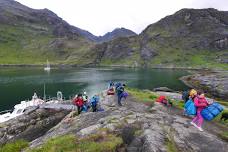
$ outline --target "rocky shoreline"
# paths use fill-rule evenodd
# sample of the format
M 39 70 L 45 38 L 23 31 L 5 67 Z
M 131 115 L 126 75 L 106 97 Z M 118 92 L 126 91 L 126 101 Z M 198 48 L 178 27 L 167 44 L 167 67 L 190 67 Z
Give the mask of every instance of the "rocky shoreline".
M 172 69 L 189 70 L 209 70 L 204 68 L 188 67 L 181 67 L 169 65 L 154 65 L 149 67 L 137 66 L 137 67 L 130 65 L 116 65 L 118 64 L 110 65 L 98 65 L 94 64 L 84 65 L 68 64 L 52 64 L 49 66 L 57 68 L 67 67 L 65 68 L 80 67 L 90 67 L 99 68 L 103 67 L 118 68 L 141 68 L 158 69 Z M 44 64 L 0 64 L 0 67 L 42 67 L 46 66 L 46 63 L 42 63 Z
M 35 107 L 24 115 L 0 125 L 0 144 L 13 141 L 19 139 L 24 139 L 30 142 L 29 145 L 30 148 L 38 148 L 47 142 L 51 138 L 64 136 L 69 134 L 81 139 L 86 139 L 91 135 L 112 133 L 116 136 L 121 137 L 123 143 L 114 151 L 123 152 L 145 152 L 160 151 L 164 152 L 169 151 L 169 145 L 170 145 L 179 151 L 187 152 L 191 151 L 198 152 L 203 151 L 212 152 L 217 151 L 224 152 L 228 149 L 226 140 L 224 141 L 218 137 L 222 130 L 211 124 L 206 123 L 204 132 L 200 132 L 189 123 L 190 119 L 182 115 L 182 111 L 172 107 L 169 108 L 157 103 L 150 106 L 143 104 L 139 101 L 134 96 L 130 95 L 127 99 L 123 101 L 123 107 L 118 107 L 116 96 L 107 96 L 106 92 L 100 93 L 101 100 L 100 105 L 106 110 L 102 112 L 89 112 L 76 115 L 74 111 L 57 110 L 44 109 Z M 167 92 L 169 97 L 175 99 L 180 99 L 182 95 L 175 93 Z M 155 92 L 145 91 L 152 95 Z M 195 139 L 200 138 L 200 143 Z M 162 94 L 166 92 L 156 92 Z M 207 146 L 210 141 L 211 146 Z M 228 131 L 226 127 L 224 131 Z
M 187 76 L 182 77 L 181 80 L 188 86 L 192 88 L 194 88 L 205 91 L 207 93 L 213 97 L 220 99 L 224 101 L 228 101 L 228 71 L 207 71 L 201 72 L 197 71 L 195 74 Z
M 37 106 L 35 107 L 31 107 L 22 115 L 3 123 L 0 123 L 0 145 L 20 139 L 23 139 L 27 141 L 31 141 L 43 135 L 50 129 L 59 123 L 70 111 L 62 110 L 57 110 L 40 108 Z

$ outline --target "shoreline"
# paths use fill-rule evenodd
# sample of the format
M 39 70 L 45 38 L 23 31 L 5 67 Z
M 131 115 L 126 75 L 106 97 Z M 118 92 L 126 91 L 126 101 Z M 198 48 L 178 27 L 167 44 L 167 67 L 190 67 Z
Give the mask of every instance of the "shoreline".
M 104 67 L 105 68 L 125 68 L 142 69 L 163 69 L 180 70 L 189 70 L 194 71 L 203 70 L 203 72 L 207 71 L 209 72 L 213 72 L 226 71 L 228 70 L 218 69 L 213 69 L 203 68 L 187 67 L 183 67 L 165 66 L 159 66 L 143 67 L 137 66 L 139 67 L 133 67 L 129 65 L 85 65 L 67 64 L 50 64 L 51 67 L 58 68 L 100 68 Z M 0 67 L 7 67 L 11 68 L 24 67 L 33 67 L 42 68 L 46 66 L 46 64 L 0 64 Z
M 205 91 L 208 95 L 216 99 L 224 101 L 228 101 L 228 89 L 227 91 L 228 86 L 226 82 L 227 82 L 228 78 L 228 73 L 221 71 L 214 71 L 210 72 L 206 72 L 208 73 L 202 72 L 197 72 L 190 75 L 184 76 L 178 79 L 191 88 L 193 88 Z

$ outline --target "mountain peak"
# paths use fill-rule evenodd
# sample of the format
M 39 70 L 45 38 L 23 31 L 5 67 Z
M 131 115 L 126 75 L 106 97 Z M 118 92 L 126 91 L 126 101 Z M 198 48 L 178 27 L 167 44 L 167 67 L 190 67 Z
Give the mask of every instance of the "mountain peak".
M 110 41 L 111 40 L 121 37 L 127 37 L 134 36 L 138 35 L 134 32 L 128 29 L 122 27 L 120 28 L 116 28 L 111 32 L 109 32 L 104 35 L 99 37 L 99 41 L 102 42 Z

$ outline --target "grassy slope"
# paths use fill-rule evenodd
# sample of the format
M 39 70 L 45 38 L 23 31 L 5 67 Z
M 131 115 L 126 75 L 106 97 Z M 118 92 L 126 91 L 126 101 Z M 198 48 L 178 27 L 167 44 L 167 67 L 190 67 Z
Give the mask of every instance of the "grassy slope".
M 30 25 L 30 27 L 20 26 L 0 25 L 0 64 L 41 64 L 46 63 L 47 58 L 52 64 L 59 63 L 65 63 L 76 64 L 80 61 L 80 63 L 87 63 L 87 60 L 82 60 L 84 61 L 79 60 L 90 48 L 91 44 L 82 38 L 78 38 L 77 40 L 69 40 L 65 38 L 57 38 L 64 43 L 64 47 L 59 47 L 51 46 L 52 41 L 58 39 L 52 35 L 51 31 L 47 31 L 43 34 L 38 30 L 32 29 Z M 71 55 L 71 58 L 68 57 Z M 41 26 L 44 27 L 44 25 Z
M 28 142 L 19 140 L 12 143 L 9 143 L 0 148 L 0 152 L 19 152 L 24 149 L 27 152 L 74 152 L 72 151 L 82 152 L 86 151 L 87 152 L 111 152 L 115 151 L 117 147 L 118 147 L 123 143 L 122 138 L 118 137 L 113 134 L 104 134 L 99 133 L 90 135 L 90 136 L 83 138 L 79 138 L 73 135 L 74 134 L 65 135 L 49 139 L 45 144 L 38 148 L 26 148 L 29 146 Z
M 199 68 L 220 69 L 228 70 L 228 68 L 227 64 L 223 63 L 219 63 L 217 60 L 217 56 L 220 56 L 227 52 L 227 50 L 221 51 L 211 50 L 207 50 L 191 49 L 189 50 L 183 49 L 183 44 L 187 44 L 186 40 L 178 41 L 180 40 L 175 40 L 175 38 L 171 39 L 164 43 L 154 40 L 152 40 L 148 42 L 148 46 L 149 46 L 155 50 L 158 54 L 150 60 L 146 61 L 149 66 L 154 67 L 159 66 L 157 65 L 164 67 L 182 67 Z M 142 59 L 140 55 L 140 46 L 138 42 L 136 41 L 130 41 L 128 44 L 129 48 L 132 48 L 133 52 L 129 55 L 122 57 L 117 60 L 118 59 L 107 59 L 109 58 L 102 59 L 100 65 L 123 65 L 134 66 L 135 62 L 136 62 L 140 65 L 142 65 L 144 61 Z M 120 40 L 119 43 L 122 44 L 126 44 Z M 111 47 L 115 48 L 115 45 L 110 44 Z M 155 32 L 153 30 L 152 34 Z M 169 39 L 171 38 L 166 38 Z
M 42 64 L 46 63 L 47 58 L 53 64 L 59 64 L 63 63 L 68 64 L 87 64 L 93 62 L 96 55 L 93 53 L 91 53 L 93 44 L 89 42 L 82 38 L 78 38 L 77 40 L 71 40 L 60 38 L 59 39 L 64 42 L 64 47 L 52 47 L 51 43 L 58 38 L 53 36 L 50 29 L 44 25 L 29 25 L 28 27 L 22 26 L 18 26 L 0 25 L 0 64 Z M 181 49 L 182 44 L 187 42 L 180 42 L 176 40 L 172 40 L 173 42 L 163 44 L 157 41 L 151 41 L 147 44 L 156 50 L 159 54 L 153 58 L 149 61 L 147 61 L 150 66 L 154 66 L 159 65 L 166 67 L 167 66 L 186 67 L 211 68 L 219 68 L 227 70 L 228 68 L 227 64 L 221 64 L 216 61 L 216 57 L 228 51 L 221 51 L 195 50 L 185 50 Z M 136 61 L 140 66 L 143 62 L 140 56 L 140 48 L 138 40 L 129 40 L 129 42 L 118 42 L 123 43 L 133 50 L 131 54 L 122 58 L 116 59 L 112 59 L 102 58 L 100 65 L 127 65 L 132 66 Z M 163 36 L 167 36 L 168 33 L 164 31 L 162 32 L 157 29 L 149 34 L 151 35 L 156 35 L 156 33 L 163 33 Z M 42 29 L 45 30 L 45 34 L 41 34 Z

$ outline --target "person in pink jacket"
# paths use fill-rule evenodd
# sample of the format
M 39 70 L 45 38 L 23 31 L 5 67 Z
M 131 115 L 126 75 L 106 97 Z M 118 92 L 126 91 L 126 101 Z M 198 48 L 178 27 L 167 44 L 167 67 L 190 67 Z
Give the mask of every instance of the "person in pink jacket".
M 194 99 L 194 103 L 197 109 L 197 114 L 193 119 L 191 123 L 193 125 L 201 131 L 203 131 L 203 129 L 201 127 L 203 123 L 203 119 L 204 120 L 202 116 L 201 117 L 201 112 L 204 108 L 208 106 L 208 103 L 204 95 L 204 93 L 200 92 L 198 92 L 198 94 Z

